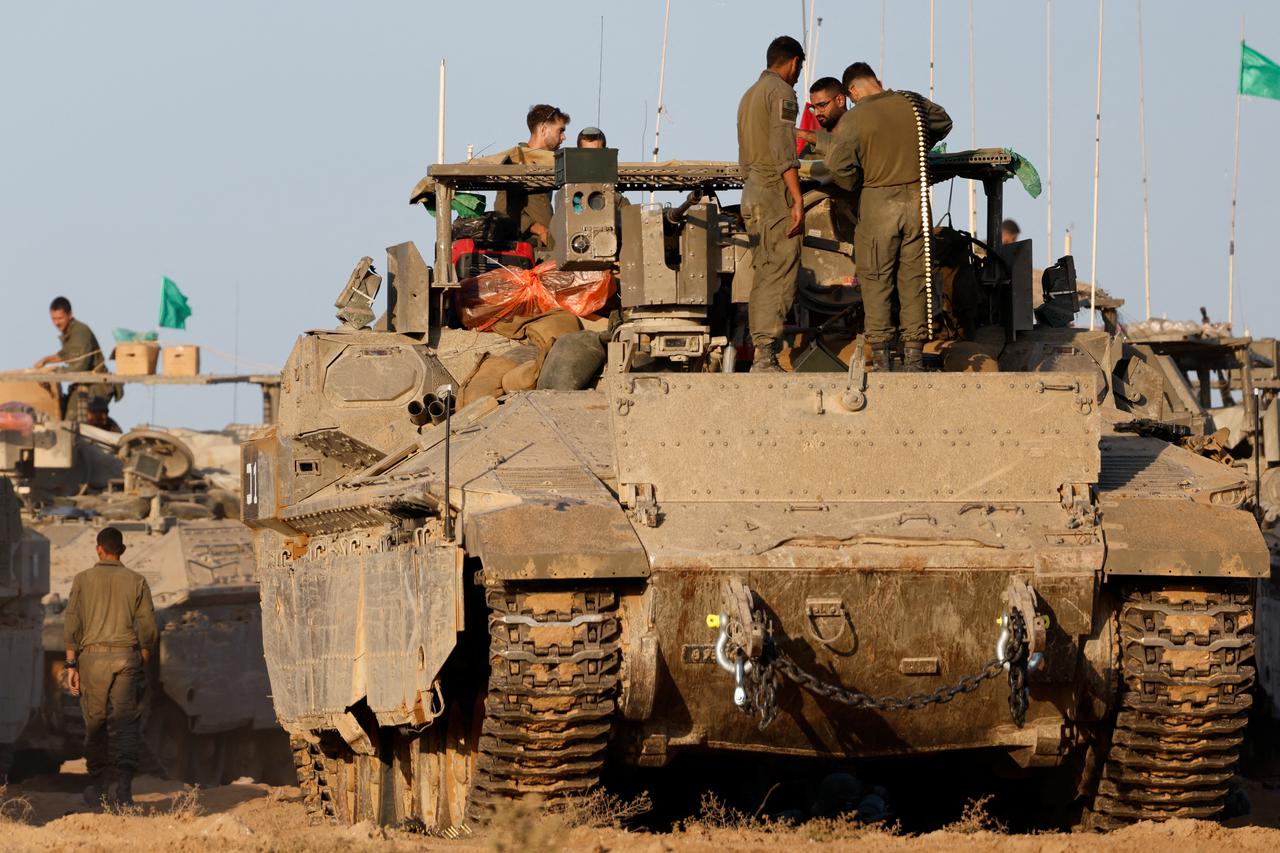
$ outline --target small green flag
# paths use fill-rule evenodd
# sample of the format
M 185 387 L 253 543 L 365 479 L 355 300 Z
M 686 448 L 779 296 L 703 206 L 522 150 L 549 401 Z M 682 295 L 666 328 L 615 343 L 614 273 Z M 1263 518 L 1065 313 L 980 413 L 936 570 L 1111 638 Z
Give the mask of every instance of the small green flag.
M 185 322 L 192 312 L 188 304 L 188 300 L 175 283 L 167 277 L 164 276 L 159 321 L 159 326 L 168 328 L 185 329 Z
M 1242 50 L 1239 89 L 1239 94 L 1280 100 L 1280 65 L 1242 42 Z

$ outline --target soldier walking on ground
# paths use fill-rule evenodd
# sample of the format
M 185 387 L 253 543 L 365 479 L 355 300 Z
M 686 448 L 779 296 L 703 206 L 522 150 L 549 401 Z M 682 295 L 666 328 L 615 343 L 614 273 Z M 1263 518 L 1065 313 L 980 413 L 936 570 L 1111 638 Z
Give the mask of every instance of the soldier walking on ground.
M 922 370 L 929 306 L 926 299 L 925 240 L 930 238 L 921 213 L 921 150 L 917 133 L 916 110 L 921 109 L 926 151 L 951 132 L 952 120 L 941 107 L 914 93 L 885 90 L 868 63 L 858 62 L 845 69 L 842 82 L 855 106 L 838 120 L 824 164 L 835 183 L 848 191 L 861 191 L 853 252 L 865 311 L 866 342 L 871 346 L 876 369 L 888 370 L 895 329 L 892 320 L 892 296 L 897 292 L 904 370 Z
M 64 638 L 69 687 L 73 695 L 79 695 L 86 732 L 85 753 L 90 782 L 84 793 L 86 804 L 132 803 L 131 783 L 138 764 L 141 741 L 142 692 L 145 685 L 145 670 L 158 637 L 149 583 L 140 574 L 123 566 L 120 560 L 125 548 L 120 530 L 107 526 L 97 536 L 98 563 L 75 576 L 65 614 Z
M 787 35 L 773 39 L 766 52 L 766 69 L 741 98 L 737 115 L 739 161 L 746 171 L 741 207 L 747 231 L 752 241 L 754 280 L 749 299 L 749 323 L 756 352 L 751 371 L 778 372 L 777 349 L 797 286 L 804 213 L 799 185 L 795 122 L 799 111 L 794 87 L 799 78 L 805 55 L 800 43 Z

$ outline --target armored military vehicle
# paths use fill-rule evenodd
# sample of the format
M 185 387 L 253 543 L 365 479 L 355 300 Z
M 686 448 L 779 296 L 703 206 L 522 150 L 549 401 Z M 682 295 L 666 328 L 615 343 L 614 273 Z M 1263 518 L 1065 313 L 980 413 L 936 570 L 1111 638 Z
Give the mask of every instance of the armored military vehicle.
M 44 611 L 41 600 L 49 590 L 49 560 L 48 543 L 38 534 L 23 527 L 18 499 L 9 481 L 0 480 L 0 657 L 5 663 L 5 677 L 0 682 L 0 785 L 4 782 L 10 771 L 18 740 L 40 707 L 43 664 L 41 641 Z M 7 432 L 18 432 L 31 426 L 22 419 L 0 415 L 0 428 Z
M 446 213 L 456 192 L 513 189 L 556 193 L 555 259 L 561 269 L 607 270 L 621 281 L 602 374 L 585 389 L 469 392 L 480 351 L 507 341 L 447 328 L 473 282 L 458 282 L 448 214 L 437 218 L 436 264 L 430 269 L 411 243 L 389 249 L 387 310 L 376 323 L 371 305 L 381 280 L 366 258 L 339 299 L 341 327 L 300 336 L 284 369 L 280 420 L 244 444 L 243 520 L 253 529 L 261 582 L 264 646 L 277 715 L 292 737 L 300 782 L 312 811 L 341 820 L 417 821 L 439 830 L 481 818 L 499 801 L 536 794 L 552 801 L 591 790 L 610 761 L 660 767 L 679 754 L 724 751 L 811 758 L 888 758 L 958 751 L 1039 777 L 1055 770 L 1074 778 L 1079 818 L 1097 826 L 1221 812 L 1252 697 L 1253 581 L 1269 571 L 1242 473 L 1136 429 L 1145 362 L 1106 333 L 1071 328 L 1077 289 L 1069 257 L 1032 283 L 1028 246 L 995 249 L 1012 155 L 998 149 L 931 156 L 931 178 L 981 180 L 987 197 L 987 241 L 965 235 L 965 280 L 950 278 L 940 301 L 956 321 L 941 372 L 866 372 L 845 198 L 810 185 L 801 302 L 815 317 L 786 374 L 736 373 L 752 251 L 736 209 L 716 195 L 742 186 L 736 163 L 617 164 L 607 151 L 584 166 L 575 150 L 552 166 L 436 165 L 413 196 Z M 619 190 L 690 192 L 681 206 L 616 205 Z M 824 334 L 843 322 L 856 334 L 845 363 Z
M 257 587 L 249 533 L 238 520 L 238 450 L 233 435 L 141 427 L 124 434 L 58 419 L 57 396 L 44 394 L 31 384 L 0 383 L 0 396 L 27 400 L 5 406 L 0 415 L 25 419 L 31 427 L 24 432 L 5 431 L 0 447 L 4 488 L 21 499 L 23 520 L 51 554 L 51 578 L 47 576 L 40 616 L 43 623 L 40 712 L 18 740 L 14 772 L 49 771 L 82 753 L 83 725 L 77 700 L 66 690 L 62 617 L 74 575 L 95 563 L 96 532 L 109 523 L 125 533 L 127 564 L 147 577 L 153 593 L 160 642 L 155 682 L 151 685 L 145 731 L 153 762 L 143 768 L 196 784 L 221 784 L 245 775 L 279 784 L 293 780 L 287 738 L 275 723 L 262 656 Z

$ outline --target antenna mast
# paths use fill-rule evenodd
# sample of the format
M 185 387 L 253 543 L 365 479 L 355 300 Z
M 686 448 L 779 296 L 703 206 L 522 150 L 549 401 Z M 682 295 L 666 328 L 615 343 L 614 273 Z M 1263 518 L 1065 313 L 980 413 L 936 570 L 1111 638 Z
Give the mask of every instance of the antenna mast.
M 1145 103 L 1145 87 L 1142 12 L 1142 0 L 1137 0 L 1137 25 L 1140 127 L 1141 169 L 1141 180 L 1143 195 L 1143 246 L 1145 317 L 1151 319 L 1151 292 L 1149 238 L 1149 198 Z
M 662 48 L 661 54 L 659 87 L 656 112 L 655 127 L 655 139 L 652 154 L 652 162 L 658 162 L 660 143 L 660 130 L 665 107 L 664 101 L 665 71 L 669 28 L 670 0 L 666 0 L 665 9 Z M 653 204 L 655 197 L 654 190 L 649 193 L 649 203 Z
M 976 87 L 974 37 L 974 7 L 973 0 L 969 0 L 968 7 L 968 27 L 970 110 L 971 149 L 976 149 Z M 969 233 L 977 235 L 977 209 L 976 180 L 968 182 L 969 210 Z
M 1097 255 L 1098 209 L 1100 165 L 1100 120 L 1102 89 L 1102 55 L 1104 12 L 1104 0 L 1099 0 L 1099 10 L 1095 115 L 1095 154 L 1093 192 L 1093 209 L 1091 249 L 1090 298 L 1090 314 L 1089 328 L 1092 332 L 1096 327 Z
M 438 119 L 437 154 L 437 163 L 441 165 L 444 161 L 445 139 L 445 105 L 446 83 L 446 64 L 443 58 L 440 63 L 439 78 Z
M 1054 262 L 1054 251 L 1052 175 L 1053 153 L 1052 60 L 1052 27 L 1051 0 L 1045 0 L 1045 45 L 1046 67 L 1046 123 L 1047 127 L 1046 186 L 1047 239 L 1046 248 L 1046 267 Z

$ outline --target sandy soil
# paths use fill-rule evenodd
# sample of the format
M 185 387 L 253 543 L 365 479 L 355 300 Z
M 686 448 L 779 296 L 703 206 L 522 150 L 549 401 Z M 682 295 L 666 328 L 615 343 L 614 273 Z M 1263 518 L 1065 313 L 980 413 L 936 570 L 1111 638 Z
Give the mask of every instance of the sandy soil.
M 555 849 L 632 853 L 755 851 L 849 849 L 873 851 L 980 850 L 998 849 L 1031 853 L 1083 850 L 1134 853 L 1174 849 L 1180 851 L 1273 850 L 1280 845 L 1280 792 L 1248 784 L 1254 813 L 1227 826 L 1193 821 L 1138 825 L 1106 835 L 1066 834 L 1012 835 L 970 827 L 910 836 L 835 822 L 816 821 L 793 829 L 774 830 L 702 824 L 680 832 L 661 834 L 628 832 L 611 828 L 573 827 L 535 807 L 513 807 L 483 833 L 457 840 L 435 839 L 362 824 L 349 827 L 310 823 L 293 787 L 275 788 L 248 780 L 225 786 L 193 792 L 176 783 L 144 776 L 135 782 L 136 807 L 124 815 L 89 811 L 80 801 L 80 791 L 85 779 L 80 763 L 68 763 L 61 774 L 10 786 L 0 796 L 0 846 L 9 851 L 163 849 L 167 851 L 224 850 L 360 850 L 495 851 L 527 853 Z

